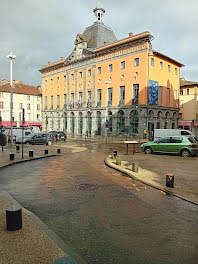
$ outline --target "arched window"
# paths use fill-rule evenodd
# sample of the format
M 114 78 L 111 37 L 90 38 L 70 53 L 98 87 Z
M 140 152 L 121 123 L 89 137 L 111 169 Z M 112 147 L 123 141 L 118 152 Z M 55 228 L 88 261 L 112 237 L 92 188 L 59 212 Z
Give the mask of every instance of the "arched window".
M 101 135 L 101 112 L 99 111 L 97 111 L 96 120 L 97 128 L 97 132 L 96 130 L 97 135 Z
M 162 112 L 160 111 L 158 111 L 157 117 L 160 119 L 162 116 Z
M 133 110 L 135 111 L 131 111 L 130 116 L 130 134 L 138 134 L 139 118 L 139 114 L 137 110 Z
M 123 111 L 121 109 L 118 113 L 117 118 L 117 130 L 118 134 L 121 133 L 123 133 L 125 130 L 125 115 Z
M 153 110 L 150 110 L 149 113 L 149 117 L 152 118 L 154 117 L 154 113 Z
M 75 125 L 74 118 L 74 114 L 72 111 L 71 116 L 71 128 L 70 129 L 71 133 L 74 133 Z
M 88 127 L 87 131 L 88 129 L 88 134 L 91 135 L 92 127 L 92 120 L 91 113 L 89 110 L 87 113 L 87 129 Z
M 177 113 L 175 111 L 173 114 L 173 119 L 176 119 L 177 117 Z
M 175 123 L 172 123 L 172 129 L 175 129 Z
M 64 117 L 64 126 L 66 132 L 67 129 L 67 114 L 65 114 Z
M 108 129 L 109 127 L 109 132 L 112 132 L 112 112 L 110 111 L 109 110 L 108 115 L 109 126 Z
M 170 113 L 167 111 L 165 115 L 166 120 L 167 119 L 170 118 Z
M 78 117 L 79 127 L 79 134 L 82 135 L 83 127 L 83 121 L 82 116 L 82 112 L 79 112 L 79 117 L 78 115 L 79 119 Z

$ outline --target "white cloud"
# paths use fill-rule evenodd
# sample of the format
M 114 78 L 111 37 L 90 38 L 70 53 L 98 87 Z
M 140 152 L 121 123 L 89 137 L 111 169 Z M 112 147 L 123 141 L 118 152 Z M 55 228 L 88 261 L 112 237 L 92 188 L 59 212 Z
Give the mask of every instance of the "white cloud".
M 0 79 L 9 78 L 9 62 L 6 57 L 12 49 L 18 58 L 14 62 L 14 78 L 19 79 L 26 83 L 37 84 L 41 83 L 41 76 L 38 70 L 49 61 L 54 61 L 59 60 L 60 56 L 66 57 L 73 49 L 73 44 L 76 34 L 83 32 L 86 27 L 91 25 L 95 19 L 92 11 L 96 4 L 96 0 L 77 0 L 73 1 L 69 0 L 6 0 L 0 0 L 1 8 L 0 25 Z M 126 38 L 129 32 L 138 33 L 148 30 L 154 35 L 153 48 L 177 60 L 186 65 L 182 70 L 182 74 L 189 80 L 198 80 L 197 73 L 198 65 L 196 60 L 198 53 L 197 49 L 198 35 L 198 15 L 197 17 L 198 4 L 198 0 L 141 0 L 126 0 L 122 1 L 118 0 L 102 0 L 106 11 L 104 18 L 104 22 L 113 29 L 118 39 Z

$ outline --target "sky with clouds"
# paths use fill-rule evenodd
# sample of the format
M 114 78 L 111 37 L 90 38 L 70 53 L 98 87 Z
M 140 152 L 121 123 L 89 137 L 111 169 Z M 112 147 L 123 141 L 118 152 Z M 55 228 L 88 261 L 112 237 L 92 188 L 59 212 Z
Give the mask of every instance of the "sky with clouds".
M 6 57 L 12 50 L 16 57 L 13 67 L 13 78 L 22 81 L 27 84 L 36 85 L 41 84 L 41 75 L 38 70 L 50 61 L 54 62 L 59 60 L 62 55 L 65 59 L 71 53 L 74 47 L 74 41 L 77 33 L 82 33 L 86 27 L 92 25 L 95 19 L 92 11 L 98 1 L 91 0 L 0 0 L 0 74 L 0 80 L 5 79 L 9 80 L 9 61 Z M 144 31 L 148 31 L 154 36 L 154 40 L 152 41 L 153 49 L 165 54 L 185 65 L 180 74 L 188 80 L 198 81 L 198 17 L 197 13 L 198 7 L 198 0 L 140 0 L 101 0 L 106 12 L 103 21 L 108 26 L 112 28 L 118 40 L 128 37 L 129 32 L 136 34 Z

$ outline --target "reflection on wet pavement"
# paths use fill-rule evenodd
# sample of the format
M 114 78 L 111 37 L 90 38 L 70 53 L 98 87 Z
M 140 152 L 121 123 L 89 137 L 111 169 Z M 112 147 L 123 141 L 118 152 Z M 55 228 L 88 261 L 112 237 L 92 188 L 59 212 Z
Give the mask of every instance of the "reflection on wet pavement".
M 197 207 L 167 195 L 124 176 L 105 166 L 103 162 L 105 153 L 109 152 L 109 148 L 98 149 L 97 145 L 92 145 L 89 150 L 81 153 L 73 153 L 59 157 L 46 160 L 33 161 L 30 163 L 20 164 L 1 170 L 0 183 L 25 207 L 37 215 L 71 247 L 89 263 L 104 264 L 130 264 L 134 263 L 165 264 L 173 263 L 177 264 L 196 263 L 198 255 L 196 250 L 197 242 Z

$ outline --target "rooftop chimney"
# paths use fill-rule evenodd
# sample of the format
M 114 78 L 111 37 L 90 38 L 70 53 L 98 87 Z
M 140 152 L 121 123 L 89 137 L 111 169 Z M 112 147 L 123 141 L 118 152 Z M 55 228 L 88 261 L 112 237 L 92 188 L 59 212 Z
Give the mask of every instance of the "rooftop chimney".
M 129 37 L 132 37 L 133 35 L 134 34 L 130 32 L 129 35 Z
M 41 85 L 38 85 L 37 88 L 41 93 L 42 90 Z
M 107 42 L 104 42 L 104 45 L 107 45 Z
M 60 57 L 60 61 L 63 61 L 64 59 L 64 57 Z
M 48 65 L 52 64 L 50 63 L 52 62 L 48 61 Z

